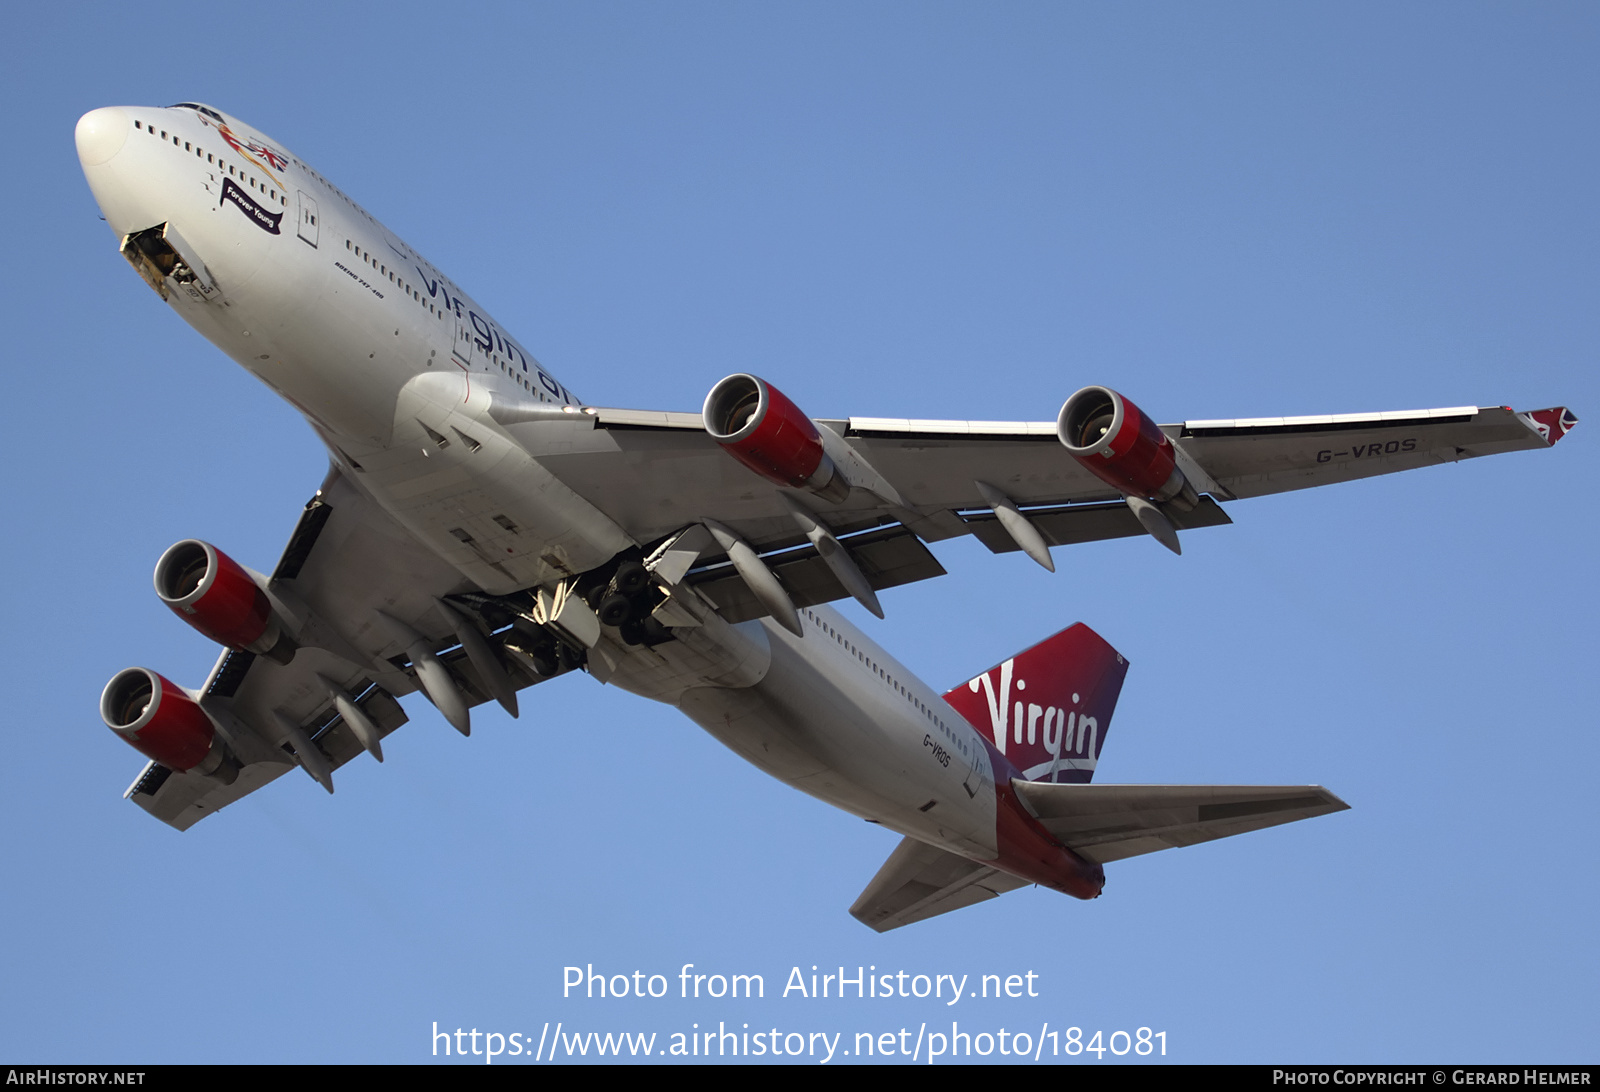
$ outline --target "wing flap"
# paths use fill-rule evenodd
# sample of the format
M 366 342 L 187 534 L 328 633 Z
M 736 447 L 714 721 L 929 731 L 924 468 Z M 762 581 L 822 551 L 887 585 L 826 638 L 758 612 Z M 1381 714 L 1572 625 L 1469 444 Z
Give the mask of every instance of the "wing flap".
M 908 837 L 901 842 L 851 907 L 850 914 L 880 933 L 989 900 L 1001 894 L 1027 886 L 1029 882 Z
M 330 703 L 319 717 L 306 727 L 306 733 L 323 752 L 334 770 L 365 753 L 361 743 Z M 380 687 L 371 686 L 367 693 L 357 699 L 356 703 L 372 722 L 382 739 L 409 721 L 408 716 L 395 698 Z M 481 704 L 488 699 L 462 688 L 471 705 Z
M 1045 829 L 1062 844 L 1086 858 L 1102 864 L 1164 849 L 1182 847 L 1348 809 L 1348 805 L 1321 786 L 1216 786 L 1051 784 L 1016 780 L 1011 783 L 1019 798 Z
M 148 813 L 180 831 L 186 830 L 205 817 L 265 785 L 295 768 L 294 760 L 286 754 L 283 762 L 256 762 L 245 766 L 231 785 L 223 786 L 197 775 L 175 773 L 152 761 L 126 795 Z
M 1040 533 L 1048 546 L 1059 546 L 1149 534 L 1124 501 L 1116 501 L 1027 509 L 1022 512 Z M 1020 547 L 991 511 L 963 514 L 969 531 L 993 553 L 1019 552 Z M 1229 524 L 1233 521 L 1211 497 L 1202 497 L 1195 509 L 1187 513 L 1172 509 L 1167 516 L 1175 528 L 1180 530 Z
M 281 755 L 263 749 L 253 734 L 241 740 L 236 732 L 228 734 L 236 749 L 255 759 L 244 764 L 233 783 L 225 785 L 206 777 L 175 772 L 151 761 L 125 795 L 147 812 L 179 830 L 185 830 L 206 817 L 294 769 L 298 763 L 289 749 L 281 749 Z M 329 704 L 327 714 L 306 729 L 334 770 L 365 752 L 357 739 Z M 357 702 L 384 738 L 409 719 L 394 697 L 374 685 Z M 253 752 L 248 744 L 257 743 Z M 224 720 L 223 729 L 231 727 Z
M 942 575 L 946 572 L 916 535 L 900 525 L 851 536 L 840 541 L 875 591 Z M 796 607 L 804 607 L 851 597 L 813 546 L 807 546 L 763 557 L 788 592 Z M 689 574 L 688 582 L 710 598 L 724 618 L 733 623 L 761 617 L 769 613 L 729 563 L 723 563 Z

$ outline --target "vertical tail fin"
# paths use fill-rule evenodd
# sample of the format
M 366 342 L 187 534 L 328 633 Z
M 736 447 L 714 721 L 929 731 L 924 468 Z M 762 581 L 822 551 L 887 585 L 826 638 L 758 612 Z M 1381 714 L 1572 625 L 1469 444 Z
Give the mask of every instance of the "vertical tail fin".
M 1089 627 L 1079 622 L 946 693 L 943 698 L 1006 756 L 1026 780 L 1062 783 L 1085 783 L 1091 781 L 1128 666 L 1123 657 Z

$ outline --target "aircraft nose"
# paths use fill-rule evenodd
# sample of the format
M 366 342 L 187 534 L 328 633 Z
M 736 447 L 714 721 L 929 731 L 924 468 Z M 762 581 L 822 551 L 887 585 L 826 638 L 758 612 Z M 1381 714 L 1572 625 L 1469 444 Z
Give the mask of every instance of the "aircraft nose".
M 130 127 L 128 114 L 121 107 L 104 107 L 87 112 L 78 121 L 75 132 L 76 145 L 81 164 L 86 168 L 101 165 L 112 159 L 124 147 Z

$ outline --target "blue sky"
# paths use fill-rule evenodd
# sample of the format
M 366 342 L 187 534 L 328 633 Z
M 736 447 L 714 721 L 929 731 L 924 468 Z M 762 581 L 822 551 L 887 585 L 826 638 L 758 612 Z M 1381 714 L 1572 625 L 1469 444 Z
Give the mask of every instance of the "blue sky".
M 1097 777 L 1108 782 L 1324 783 L 1353 806 L 1333 817 L 1110 866 L 1105 896 L 1089 905 L 1033 889 L 880 938 L 845 913 L 896 839 L 764 777 L 672 711 L 572 676 L 524 695 L 520 722 L 486 709 L 465 741 L 417 698 L 382 767 L 362 759 L 341 773 L 336 797 L 295 775 L 180 836 L 119 798 L 141 761 L 99 724 L 94 705 L 106 678 L 134 663 L 198 685 L 215 654 L 154 598 L 149 571 L 166 545 L 196 535 L 269 570 L 326 463 L 302 420 L 169 312 L 117 256 L 72 153 L 75 118 L 97 105 L 207 101 L 248 120 L 311 162 L 476 296 L 569 387 L 591 403 L 692 410 L 723 374 L 753 370 L 815 414 L 1046 420 L 1083 384 L 1116 386 L 1162 421 L 1477 404 L 1596 412 L 1598 12 L 1584 4 L 912 5 L 884 4 L 61 6 L 15 11 L 1 48 L 10 258 L 1 268 L 11 355 L 3 559 L 10 757 L 0 778 L 0 1060 L 37 1062 L 431 1061 L 431 1029 L 689 1032 L 693 1024 L 843 1034 L 941 1028 L 1166 1031 L 1169 1058 L 1184 1061 L 1594 1061 L 1597 1007 L 1595 580 L 1592 424 L 1554 449 L 1231 506 L 1235 526 L 1190 534 L 1181 560 L 1145 540 L 1057 551 L 1057 575 L 967 542 L 935 546 L 950 576 L 883 595 L 888 618 L 868 631 L 929 682 L 948 685 L 1078 619 L 1097 627 L 1133 664 Z M 931 974 L 1037 973 L 1037 999 L 812 1001 L 779 996 L 793 966 Z M 564 966 L 676 976 L 682 964 L 766 978 L 760 1001 L 562 999 Z

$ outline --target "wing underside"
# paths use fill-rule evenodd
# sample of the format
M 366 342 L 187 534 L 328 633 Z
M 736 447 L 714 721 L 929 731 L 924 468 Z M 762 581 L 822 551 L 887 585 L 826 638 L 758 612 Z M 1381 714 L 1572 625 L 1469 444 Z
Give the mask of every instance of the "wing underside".
M 925 542 L 971 533 L 996 553 L 1019 548 L 1000 526 L 978 482 L 997 486 L 1056 546 L 1145 533 L 1118 494 L 1067 454 L 1050 422 L 923 421 L 856 417 L 818 422 L 835 430 L 893 485 L 907 505 L 899 508 L 861 488 L 839 503 L 812 500 L 816 513 L 840 536 L 891 526 L 906 526 Z M 1163 426 L 1198 492 L 1225 501 L 1323 485 L 1498 453 L 1549 447 L 1576 421 L 1563 409 L 1518 413 L 1504 407 L 1461 407 L 1436 410 L 1199 422 Z M 727 455 L 706 433 L 698 414 L 597 409 L 561 422 L 520 423 L 507 429 L 567 484 L 606 513 L 639 542 L 651 542 L 701 519 L 712 518 L 732 528 L 760 551 L 787 551 L 806 542 L 773 487 Z M 1217 505 L 1208 502 L 1194 512 L 1175 516 L 1179 529 L 1231 522 Z
M 858 417 L 818 422 L 838 433 L 892 484 L 906 504 L 898 507 L 862 488 L 837 503 L 801 497 L 838 538 L 875 591 L 944 574 L 924 543 L 970 534 L 996 554 L 1022 550 L 978 485 L 987 482 L 1011 499 L 1048 548 L 1148 533 L 1126 501 L 1067 454 L 1050 422 L 927 421 Z M 758 552 L 799 608 L 848 595 L 797 525 L 778 491 L 728 455 L 706 434 L 699 414 L 597 409 L 559 421 L 510 425 L 512 434 L 571 487 L 608 514 L 639 542 L 652 542 L 708 517 L 731 528 Z M 1564 409 L 1521 414 L 1502 407 L 1462 407 L 1427 411 L 1185 423 L 1163 426 L 1201 498 L 1191 511 L 1168 508 L 1166 515 L 1178 532 L 1232 523 L 1219 501 L 1328 484 L 1508 451 L 1547 447 L 1574 422 Z M 712 556 L 688 578 L 732 622 L 760 616 L 767 611 L 723 556 Z
M 817 422 L 837 433 L 889 483 L 900 504 L 858 487 L 837 503 L 775 487 L 729 456 L 706 432 L 699 414 L 598 409 L 505 426 L 508 433 L 580 496 L 610 517 L 644 554 L 704 520 L 727 526 L 752 547 L 797 608 L 844 598 L 850 592 L 795 519 L 798 500 L 833 534 L 866 584 L 877 591 L 944 574 L 927 544 L 969 533 L 997 554 L 1023 548 L 985 489 L 1003 492 L 1047 548 L 1146 533 L 1128 504 L 1069 455 L 1049 423 L 904 420 L 860 417 Z M 475 595 L 473 582 L 401 527 L 359 483 L 334 470 L 303 514 L 267 587 L 297 626 L 302 649 L 288 666 L 261 667 L 252 653 L 226 653 L 217 662 L 200 700 L 243 765 L 230 785 L 147 765 L 126 794 L 147 811 L 180 830 L 300 764 L 291 739 L 303 732 L 332 771 L 361 752 L 361 744 L 330 698 L 336 689 L 362 710 L 380 738 L 406 722 L 396 698 L 420 688 L 417 667 L 380 618 L 397 619 L 427 643 L 468 707 L 490 699 L 491 689 L 438 610 L 439 601 Z M 1166 513 L 1179 532 L 1232 522 L 1218 502 L 1552 444 L 1576 421 L 1565 409 L 1519 414 L 1501 406 L 1403 413 L 1185 423 L 1163 427 L 1201 498 L 1193 510 Z M 770 611 L 729 558 L 711 548 L 681 577 L 730 622 L 758 618 Z M 554 671 L 508 653 L 501 688 L 520 689 L 579 665 L 565 661 Z M 995 885 L 979 877 L 966 897 Z
M 419 689 L 416 668 L 399 644 L 376 624 L 379 610 L 404 621 L 423 636 L 469 708 L 493 699 L 487 685 L 438 612 L 437 600 L 473 590 L 462 574 L 417 543 L 358 487 L 333 471 L 303 513 L 268 586 L 284 609 L 300 623 L 301 647 L 287 666 L 269 662 L 251 652 L 223 652 L 201 692 L 200 701 L 242 766 L 230 784 L 196 774 L 177 773 L 151 761 L 124 794 L 155 817 L 181 830 L 303 764 L 286 734 L 289 726 L 303 733 L 332 772 L 363 753 L 362 743 L 334 706 L 333 690 L 346 694 L 365 715 L 381 739 L 408 721 L 397 698 Z M 517 690 L 572 669 L 569 663 L 544 676 L 514 654 L 503 665 Z

